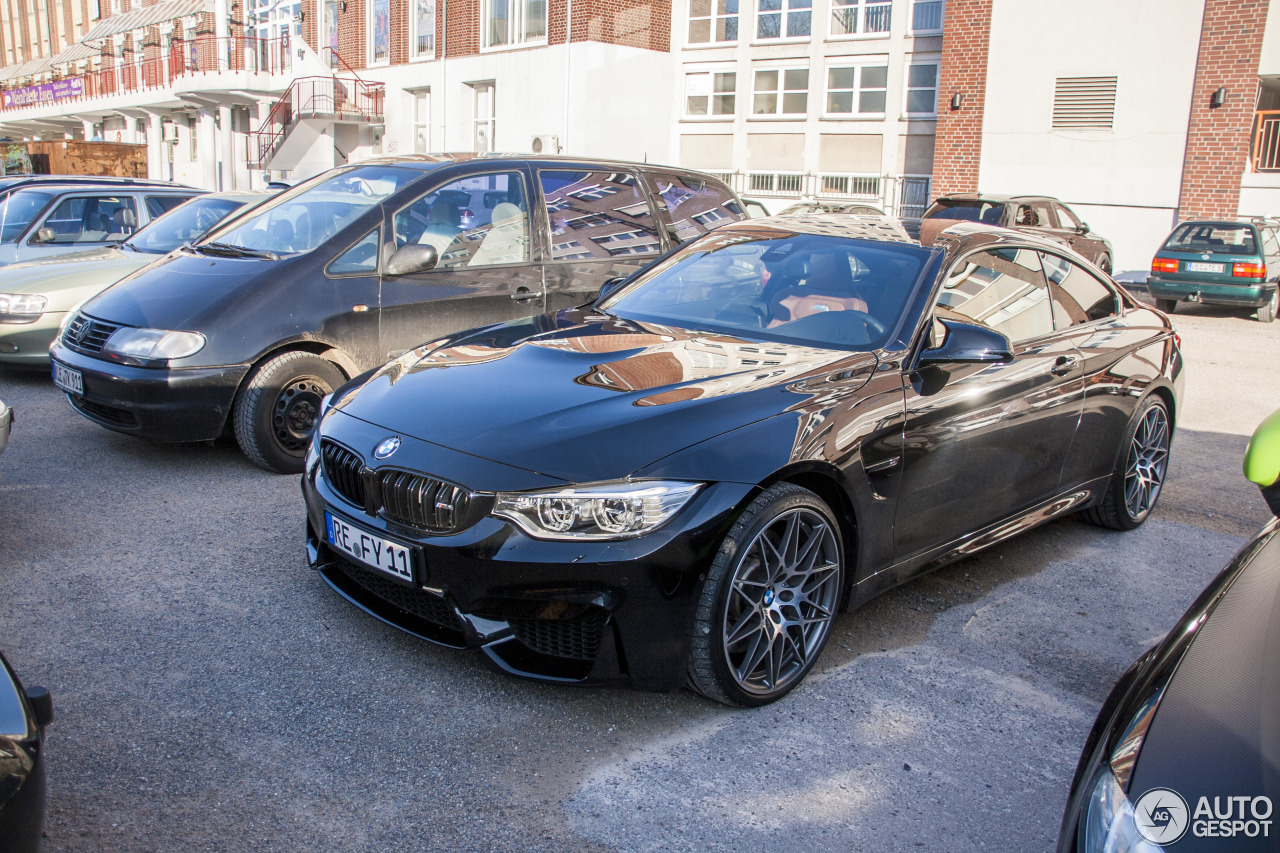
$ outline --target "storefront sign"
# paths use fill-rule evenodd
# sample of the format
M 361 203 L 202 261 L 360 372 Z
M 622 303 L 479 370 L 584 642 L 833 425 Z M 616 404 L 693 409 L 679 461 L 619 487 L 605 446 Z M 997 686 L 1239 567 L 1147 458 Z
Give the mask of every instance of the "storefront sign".
M 83 78 L 77 77 L 48 83 L 3 91 L 3 107 L 7 109 L 23 107 L 80 96 L 83 94 Z

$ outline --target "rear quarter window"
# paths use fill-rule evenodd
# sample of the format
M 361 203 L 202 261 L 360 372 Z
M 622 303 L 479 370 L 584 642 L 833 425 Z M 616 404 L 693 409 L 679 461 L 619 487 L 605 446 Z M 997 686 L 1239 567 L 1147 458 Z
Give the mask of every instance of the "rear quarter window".
M 740 207 L 729 190 L 710 181 L 691 176 L 660 173 L 650 173 L 648 177 L 655 196 L 661 199 L 670 217 L 674 237 L 682 243 L 695 238 L 720 225 L 744 218 Z

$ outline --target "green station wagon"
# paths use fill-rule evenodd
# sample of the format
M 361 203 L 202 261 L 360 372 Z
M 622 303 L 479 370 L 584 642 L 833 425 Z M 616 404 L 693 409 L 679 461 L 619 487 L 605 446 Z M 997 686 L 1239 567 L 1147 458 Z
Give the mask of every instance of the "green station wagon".
M 1251 221 L 1190 221 L 1179 224 L 1153 259 L 1147 285 L 1160 310 L 1173 314 L 1179 301 L 1257 308 L 1257 318 L 1264 323 L 1273 321 L 1280 306 L 1277 283 L 1280 278 L 1280 219 L 1256 219 Z

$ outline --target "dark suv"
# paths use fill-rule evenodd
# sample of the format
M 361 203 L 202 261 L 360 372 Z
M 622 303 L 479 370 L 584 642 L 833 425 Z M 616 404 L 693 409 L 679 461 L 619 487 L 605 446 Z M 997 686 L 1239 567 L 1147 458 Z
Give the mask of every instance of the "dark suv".
M 230 426 L 247 457 L 263 467 L 286 473 L 300 471 L 321 398 L 348 379 L 432 339 L 466 329 L 584 304 L 610 279 L 630 275 L 658 255 L 721 224 L 743 218 L 740 200 L 723 183 L 707 175 L 669 167 L 560 157 L 481 157 L 460 162 L 423 157 L 373 160 L 324 173 L 274 198 L 98 295 L 72 317 L 51 350 L 54 380 L 78 412 L 110 429 L 164 441 L 214 440 Z
M 921 234 L 921 240 L 931 245 L 933 235 L 946 226 L 942 221 L 930 226 L 929 220 L 972 221 L 1012 228 L 1051 238 L 1068 245 L 1107 274 L 1111 273 L 1114 253 L 1110 242 L 1096 234 L 1065 205 L 1055 198 L 1044 196 L 1011 196 L 980 194 L 955 194 L 938 198 L 924 213 Z

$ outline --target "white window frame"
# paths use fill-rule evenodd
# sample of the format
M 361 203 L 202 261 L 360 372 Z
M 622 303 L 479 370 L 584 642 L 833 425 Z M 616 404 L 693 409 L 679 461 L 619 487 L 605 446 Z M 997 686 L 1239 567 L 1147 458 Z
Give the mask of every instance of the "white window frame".
M 732 121 L 737 111 L 737 68 L 731 66 L 723 69 L 709 68 L 686 69 L 683 112 L 686 119 L 697 121 Z M 714 112 L 717 95 L 733 95 L 734 110 L 728 112 Z M 717 92 L 715 88 L 719 78 L 725 75 L 735 75 L 733 91 Z M 689 108 L 689 100 L 696 97 L 706 98 L 706 113 L 692 113 Z
M 547 32 L 549 28 L 549 0 L 542 0 L 543 10 L 543 32 L 541 36 L 532 38 L 527 33 L 527 15 L 528 7 L 538 0 L 505 0 L 508 9 L 507 30 L 508 41 L 497 43 L 489 43 L 492 32 L 492 7 L 496 0 L 481 0 L 481 51 L 502 51 L 534 45 L 547 45 Z
M 408 0 L 409 32 L 409 61 L 421 61 L 434 59 L 436 54 L 436 32 L 437 0 L 424 0 L 429 2 L 431 9 L 430 22 L 431 30 L 429 34 L 430 44 L 426 50 L 420 51 L 417 46 L 419 38 L 423 34 L 418 32 L 418 25 L 417 4 L 423 0 Z
M 812 39 L 814 5 L 813 0 L 776 0 L 782 4 L 779 10 L 761 10 L 760 5 L 768 0 L 752 0 L 755 10 L 752 42 L 756 44 L 775 44 L 785 42 L 804 42 Z M 804 12 L 809 15 L 809 33 L 798 35 L 789 35 L 789 15 Z M 780 30 L 778 36 L 763 36 L 759 33 L 762 18 L 773 15 L 779 16 Z M 807 6 L 794 5 L 802 3 L 807 3 Z
M 751 87 L 750 119 L 782 119 L 791 120 L 804 119 L 809 113 L 809 99 L 812 88 L 812 70 L 806 66 L 792 66 L 762 67 L 752 68 Z M 786 88 L 787 72 L 802 71 L 807 74 L 805 90 L 806 108 L 803 112 L 783 112 L 786 95 L 798 93 L 802 90 Z M 777 98 L 775 111 L 771 113 L 756 112 L 756 98 L 762 94 L 774 94 Z M 759 79 L 758 75 L 763 72 L 774 72 L 778 73 L 777 88 L 770 90 L 757 89 Z
M 836 5 L 840 0 L 832 0 L 828 22 L 828 37 L 833 40 L 847 40 L 885 38 L 889 38 L 892 22 L 892 0 L 844 0 L 843 5 Z M 856 9 L 856 31 L 851 33 L 837 33 L 835 25 L 837 13 L 840 9 Z M 889 26 L 880 31 L 867 32 L 866 27 L 868 14 L 874 9 L 878 12 L 882 10 L 887 14 Z
M 940 35 L 944 32 L 946 10 L 944 0 L 911 0 L 908 22 L 908 33 L 912 36 L 919 36 Z M 934 3 L 939 7 L 938 24 L 936 28 L 918 30 L 914 28 L 916 12 L 916 8 L 921 5 L 933 5 Z
M 366 67 L 381 67 L 390 65 L 391 61 L 392 43 L 391 33 L 392 29 L 390 17 L 390 0 L 386 0 L 388 11 L 388 28 L 387 51 L 386 57 L 382 59 L 375 59 L 375 12 L 377 0 L 366 0 Z
M 856 62 L 846 61 L 854 57 L 842 57 L 840 62 L 833 60 L 826 68 L 823 83 L 822 117 L 827 119 L 848 120 L 872 120 L 885 118 L 888 107 L 888 73 L 889 61 L 887 55 L 871 58 L 856 57 Z M 878 112 L 860 112 L 860 96 L 863 91 L 863 73 L 866 68 L 885 68 L 885 87 L 874 87 L 868 91 L 883 91 L 885 95 L 885 109 Z M 852 112 L 834 112 L 829 109 L 829 96 L 833 91 L 853 93 Z M 831 89 L 831 72 L 844 69 L 854 70 L 853 89 Z
M 707 0 L 710 4 L 710 11 L 708 15 L 697 15 L 693 14 L 692 1 L 689 6 L 688 25 L 685 30 L 686 45 L 692 47 L 720 46 L 736 44 L 741 38 L 743 21 L 742 4 L 743 0 L 735 0 L 739 9 L 733 13 L 717 11 L 721 5 L 730 2 L 730 0 Z M 729 20 L 734 19 L 737 23 L 738 30 L 736 38 L 731 39 L 719 40 L 715 38 L 720 22 Z M 696 21 L 708 21 L 709 27 L 709 39 L 705 41 L 693 41 L 691 34 L 692 25 Z M 750 3 L 758 0 L 745 0 Z
M 909 61 L 904 67 L 902 108 L 904 116 L 910 118 L 937 118 L 940 77 L 940 59 Z M 934 84 L 933 88 L 934 94 L 934 109 L 929 112 L 911 112 L 907 110 L 911 92 L 923 90 L 923 87 L 911 87 L 910 82 L 911 69 L 918 66 L 932 66 L 935 70 Z

